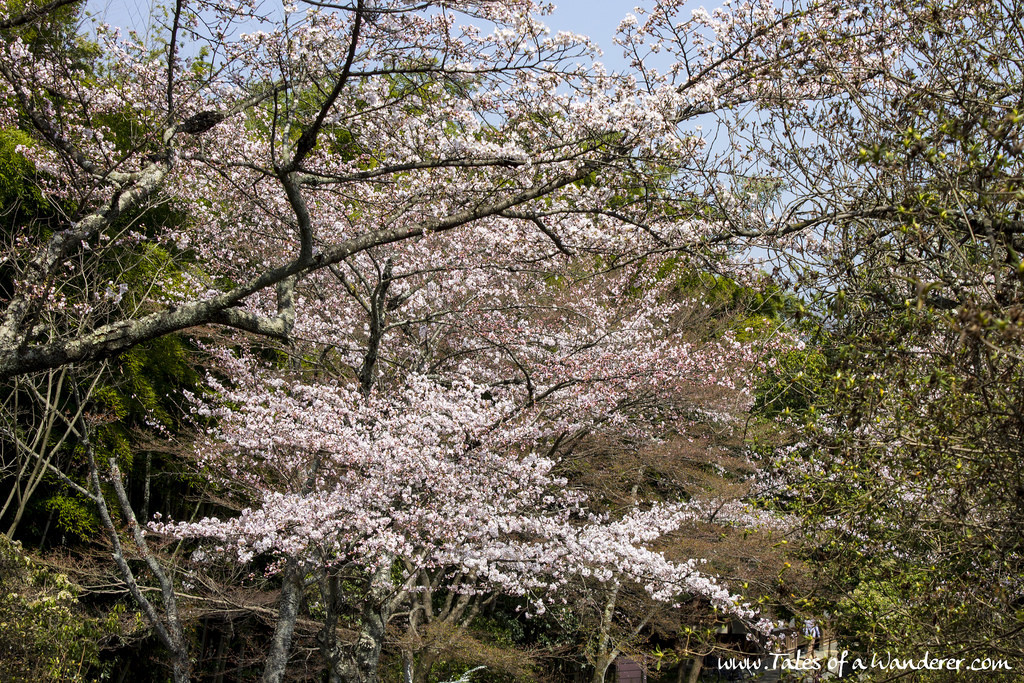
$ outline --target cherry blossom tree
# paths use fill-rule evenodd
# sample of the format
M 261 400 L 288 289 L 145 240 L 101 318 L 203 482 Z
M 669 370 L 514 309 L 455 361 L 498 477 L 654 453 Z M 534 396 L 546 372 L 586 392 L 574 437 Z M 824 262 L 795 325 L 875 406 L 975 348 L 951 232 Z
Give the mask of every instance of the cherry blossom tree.
M 688 386 L 717 383 L 733 389 L 753 350 L 723 335 L 718 341 L 698 338 L 692 322 L 702 304 L 670 297 L 672 277 L 651 278 L 650 264 L 597 274 L 558 254 L 562 270 L 522 273 L 512 288 L 501 260 L 489 255 L 520 242 L 503 234 L 487 250 L 475 245 L 438 257 L 435 249 L 394 248 L 382 268 L 338 274 L 320 292 L 314 321 L 296 320 L 295 329 L 315 350 L 344 339 L 361 353 L 336 353 L 349 378 L 314 382 L 284 368 L 273 371 L 222 352 L 220 366 L 226 380 L 209 379 L 218 398 L 214 407 L 199 407 L 202 415 L 217 418 L 212 442 L 202 448 L 203 463 L 254 502 L 237 517 L 155 527 L 179 538 L 212 539 L 212 550 L 248 562 L 258 555 L 279 558 L 284 584 L 276 634 L 265 677 L 276 681 L 283 674 L 304 577 L 318 575 L 326 617 L 321 640 L 325 659 L 337 680 L 373 680 L 387 623 L 421 591 L 436 590 L 438 578 L 459 576 L 443 588 L 465 596 L 496 591 L 529 597 L 538 612 L 566 582 L 589 576 L 614 584 L 632 580 L 653 598 L 670 604 L 682 595 L 700 595 L 725 611 L 749 618 L 753 614 L 712 578 L 700 575 L 696 561 L 671 562 L 645 545 L 704 513 L 702 506 L 658 505 L 612 521 L 586 510 L 584 494 L 570 491 L 554 471 L 556 453 L 577 438 L 606 430 L 648 439 L 682 419 L 681 391 Z M 322 328 L 348 306 L 358 306 L 366 325 L 345 335 Z M 351 646 L 337 643 L 336 619 L 356 602 L 359 639 Z M 366 583 L 362 596 L 338 593 L 341 577 Z M 395 265 L 400 255 L 427 261 L 406 274 Z M 528 261 L 513 252 L 508 263 L 543 265 L 543 254 Z
M 702 223 L 669 215 L 655 183 L 701 148 L 697 139 L 676 134 L 673 102 L 636 94 L 624 81 L 582 64 L 592 52 L 584 40 L 565 34 L 548 36 L 531 3 L 462 3 L 430 9 L 359 2 L 355 6 L 287 8 L 282 22 L 259 16 L 251 7 L 177 3 L 169 13 L 164 53 L 104 26 L 96 31 L 100 57 L 90 61 L 60 45 L 28 44 L 14 34 L 3 45 L 4 124 L 31 130 L 35 141 L 20 151 L 36 166 L 40 191 L 65 217 L 55 229 L 28 229 L 8 236 L 4 265 L 9 284 L 3 323 L 3 373 L 9 376 L 108 358 L 148 339 L 207 323 L 317 346 L 327 367 L 352 364 L 361 393 L 370 396 L 380 374 L 399 392 L 419 373 L 498 385 L 486 372 L 509 361 L 518 371 L 501 379 L 522 390 L 513 403 L 520 409 L 556 411 L 544 417 L 548 435 L 582 430 L 616 406 L 641 399 L 636 390 L 662 374 L 640 374 L 671 348 L 654 346 L 633 360 L 632 337 L 672 311 L 639 301 L 629 322 L 609 299 L 572 311 L 576 332 L 559 323 L 560 310 L 536 300 L 519 305 L 501 279 L 530 273 L 530 259 L 573 258 L 584 273 L 668 249 L 709 229 Z M 267 670 L 271 679 L 283 673 L 305 557 L 273 545 L 266 548 L 288 555 L 278 633 Z M 188 678 L 188 659 L 172 593 L 165 591 L 165 616 L 137 597 L 149 620 L 173 654 L 177 679 Z M 711 363 L 677 349 L 667 375 L 712 373 Z M 447 331 L 468 325 L 485 351 L 467 356 Z M 372 663 L 351 664 L 327 642 L 327 658 L 338 673 L 352 667 L 372 677 Z M 92 457 L 88 497 L 104 511 L 99 460 Z M 471 272 L 442 256 L 478 256 L 499 257 Z M 607 388 L 571 394 L 555 409 L 545 399 L 574 386 Z M 305 497 L 314 493 L 267 480 L 262 490 Z M 46 16 L 44 8 L 4 20 L 11 28 Z M 386 605 L 377 600 L 365 624 L 381 626 Z M 464 22 L 492 22 L 498 29 L 486 35 Z M 531 306 L 547 312 L 551 329 L 530 313 Z M 135 532 L 134 544 L 148 559 L 147 541 Z M 388 566 L 380 548 L 369 571 Z M 132 570 L 122 561 L 123 579 L 134 586 Z M 458 277 L 481 291 L 451 287 Z M 131 507 L 119 496 L 125 518 L 134 523 Z M 109 476 L 119 484 L 121 475 L 111 459 Z M 106 514 L 108 531 L 116 544 L 113 516 Z M 157 207 L 169 207 L 171 220 L 161 219 Z M 166 589 L 170 579 L 151 563 Z M 527 319 L 535 329 L 517 336 Z
M 199 3 L 174 7 L 165 54 L 155 59 L 149 47 L 101 26 L 97 39 L 104 58 L 91 68 L 50 47 L 37 54 L 16 38 L 5 45 L 6 123 L 25 120 L 44 144 L 27 148 L 53 200 L 75 207 L 66 228 L 11 245 L 9 262 L 15 284 L 5 312 L 6 375 L 108 356 L 144 340 L 199 324 L 216 323 L 278 337 L 290 333 L 295 280 L 341 262 L 373 246 L 474 224 L 496 230 L 511 221 L 532 223 L 538 198 L 551 196 L 555 214 L 584 214 L 650 173 L 647 167 L 684 146 L 639 102 L 615 99 L 614 80 L 575 64 L 590 49 L 574 35 L 547 36 L 528 3 L 468 3 L 419 14 L 403 6 L 289 9 L 279 25 L 246 9 Z M 61 308 L 95 306 L 81 293 L 121 282 L 93 283 L 99 263 L 124 249 L 127 241 L 200 256 L 207 267 L 164 288 L 163 306 L 99 319 L 90 328 L 61 329 Z M 579 247 L 599 245 L 611 251 L 633 239 L 594 220 L 577 219 L 559 230 L 580 235 Z M 183 225 L 125 227 L 147 207 L 167 201 L 190 212 Z M 255 293 L 276 290 L 277 307 L 271 316 L 257 316 L 242 305 Z M 459 22 L 476 18 L 504 27 L 486 35 Z M 42 312 L 58 312 L 58 320 L 42 322 Z
M 563 252 L 641 253 L 711 245 L 736 234 L 772 236 L 816 224 L 794 208 L 767 227 L 747 205 L 749 193 L 732 182 L 753 174 L 745 139 L 732 139 L 726 149 L 708 145 L 703 127 L 719 118 L 735 136 L 744 131 L 743 106 L 788 112 L 867 81 L 890 42 L 879 48 L 858 15 L 823 5 L 783 7 L 756 3 L 680 21 L 678 3 L 661 3 L 642 23 L 632 16 L 622 25 L 622 45 L 635 56 L 639 76 L 611 75 L 592 62 L 594 49 L 580 36 L 547 33 L 530 1 L 409 4 L 401 2 L 286 6 L 282 18 L 263 16 L 246 4 L 178 3 L 169 8 L 162 52 L 102 25 L 97 29 L 95 62 L 57 46 L 29 46 L 16 36 L 3 43 L 4 124 L 25 126 L 39 142 L 22 150 L 40 172 L 40 186 L 67 214 L 61 229 L 12 240 L 6 248 L 11 290 L 0 335 L 5 376 L 112 356 L 146 339 L 210 323 L 284 339 L 292 332 L 296 283 L 345 262 L 370 248 L 426 235 L 519 230 Z M 124 272 L 101 267 L 142 249 L 198 258 L 204 267 L 158 276 L 146 304 L 98 312 L 89 325 L 71 325 L 83 311 L 118 299 Z M 661 73 L 644 60 L 647 48 L 668 53 L 670 67 Z M 166 204 L 185 216 L 161 223 L 145 211 Z M 837 69 L 832 83 L 806 83 L 805 73 Z M 810 36 L 828 46 L 832 33 L 844 55 L 807 45 Z M 46 12 L 42 9 L 5 20 L 17 26 Z M 496 27 L 490 32 L 472 26 L 475 20 Z M 253 305 L 262 294 L 270 310 Z

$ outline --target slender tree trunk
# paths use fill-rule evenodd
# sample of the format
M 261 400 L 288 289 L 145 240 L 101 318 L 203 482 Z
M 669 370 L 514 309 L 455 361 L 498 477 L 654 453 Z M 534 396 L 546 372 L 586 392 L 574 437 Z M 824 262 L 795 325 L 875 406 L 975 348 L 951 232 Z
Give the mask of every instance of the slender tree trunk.
M 48 517 L 41 536 L 38 548 L 41 552 L 44 548 L 44 545 L 56 511 L 52 508 Z
M 6 534 L 9 538 L 13 538 L 32 496 L 47 474 L 57 468 L 51 463 L 70 436 L 80 434 L 75 426 L 80 420 L 84 405 L 79 387 L 72 382 L 78 405 L 74 415 L 69 418 L 65 413 L 69 407 L 61 401 L 68 368 L 63 368 L 58 371 L 48 371 L 44 395 L 31 380 L 17 382 L 13 407 L 10 411 L 10 425 L 4 428 L 5 436 L 13 442 L 17 454 L 18 470 L 9 493 L 0 511 L 0 518 L 4 517 L 13 502 L 17 503 L 15 514 Z M 35 427 L 34 436 L 22 438 L 22 434 L 15 426 L 20 412 L 17 397 L 22 388 L 35 397 L 42 418 Z M 54 443 L 50 443 L 58 417 L 66 427 Z M 95 374 L 84 396 L 88 399 L 102 375 L 102 371 Z
M 371 578 L 369 589 L 362 609 L 360 631 L 356 643 L 341 649 L 341 654 L 334 662 L 335 674 L 339 680 L 348 683 L 376 683 L 378 674 L 380 656 L 386 634 L 386 627 L 395 604 L 394 587 L 391 577 L 391 561 L 383 563 Z
M 616 583 L 612 588 L 607 598 L 601 617 L 597 648 L 593 661 L 594 672 L 590 683 L 604 683 L 606 672 L 618 653 L 618 649 L 612 646 L 610 634 L 620 585 Z
M 419 582 L 424 591 L 412 597 L 409 614 L 407 632 L 410 643 L 402 652 L 403 662 L 403 683 L 417 683 L 422 676 L 417 667 L 418 662 L 422 666 L 422 658 L 417 662 L 417 653 L 422 652 L 424 648 L 419 632 L 421 614 L 423 619 L 429 623 L 433 615 L 432 602 L 432 594 L 429 576 L 424 572 L 419 573 L 423 577 Z M 417 571 L 410 562 L 406 561 L 406 568 L 408 572 L 412 573 Z
M 414 670 L 415 662 L 413 653 L 406 650 L 403 653 L 403 683 L 414 683 Z
M 285 567 L 278 611 L 278 616 L 265 665 L 262 679 L 263 683 L 280 683 L 284 678 L 291 649 L 291 643 L 297 618 L 302 591 L 303 575 L 299 561 L 295 558 L 289 558 Z
M 129 591 L 151 627 L 171 654 L 173 680 L 177 683 L 186 683 L 191 680 L 191 664 L 188 652 L 188 647 L 179 613 L 172 579 L 152 554 L 128 500 L 123 484 L 116 458 L 109 458 L 110 480 L 124 520 L 127 524 L 136 548 L 149 570 L 159 583 L 162 601 L 163 617 L 143 593 L 124 554 L 119 531 L 114 523 L 104 497 L 94 451 L 83 421 L 80 431 L 80 443 L 85 448 L 89 461 L 92 492 L 83 489 L 68 478 L 63 480 L 92 499 L 96 505 L 103 525 L 107 532 L 113 548 L 113 558 Z
M 148 520 L 149 514 L 150 494 L 151 488 L 151 477 L 152 451 L 147 451 L 145 461 L 143 498 L 140 518 L 139 521 L 142 524 L 146 524 Z
M 321 598 L 326 607 L 326 611 L 320 636 L 320 644 L 321 652 L 328 669 L 328 683 L 343 683 L 337 667 L 341 654 L 337 631 L 338 612 L 341 607 L 340 592 L 340 578 L 328 570 L 324 570 L 320 578 Z
M 302 564 L 297 557 L 288 557 L 283 573 L 281 594 L 279 600 L 278 616 L 265 665 L 262 679 L 263 683 L 279 683 L 284 679 L 291 650 L 291 644 L 303 592 L 305 573 Z M 316 484 L 316 480 L 322 461 L 322 455 L 318 453 L 312 462 L 301 490 L 304 496 L 313 490 Z
M 216 657 L 217 663 L 216 673 L 214 679 L 214 683 L 223 683 L 226 666 L 226 653 L 228 637 L 227 633 L 221 631 Z
M 58 372 L 55 385 L 54 371 L 48 372 L 47 391 L 45 398 L 30 382 L 20 383 L 28 387 L 40 400 L 43 417 L 35 429 L 35 435 L 30 442 L 24 442 L 17 434 L 17 428 L 13 426 L 16 451 L 23 454 L 18 457 L 23 459 L 23 464 L 15 480 L 11 493 L 16 495 L 17 507 L 14 518 L 6 534 L 9 538 L 13 538 L 29 502 L 34 492 L 47 473 L 47 466 L 70 434 L 67 430 L 54 445 L 49 443 L 58 414 L 60 397 L 67 371 L 66 367 Z M 6 511 L 12 499 L 9 495 L 0 516 Z M 25 474 L 30 462 L 33 466 L 26 479 Z M 17 407 L 15 407 L 14 420 L 17 415 Z

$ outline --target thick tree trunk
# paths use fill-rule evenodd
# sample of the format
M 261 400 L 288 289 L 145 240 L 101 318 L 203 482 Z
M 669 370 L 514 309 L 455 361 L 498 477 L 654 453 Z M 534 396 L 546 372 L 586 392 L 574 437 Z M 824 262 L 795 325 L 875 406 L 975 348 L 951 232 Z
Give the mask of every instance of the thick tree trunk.
M 414 678 L 413 683 L 429 683 L 430 677 L 433 667 L 437 660 L 438 656 L 435 652 L 424 651 L 420 654 L 414 670 Z
M 703 656 L 695 656 L 692 661 L 688 678 L 688 683 L 697 683 L 701 673 L 703 665 Z
M 591 679 L 591 683 L 604 683 L 608 668 L 614 660 L 614 656 L 610 657 L 606 655 L 595 661 L 594 672 Z
M 379 661 L 384 640 L 387 621 L 390 616 L 382 605 L 368 604 L 363 611 L 361 628 L 357 641 L 346 648 L 335 661 L 332 678 L 345 683 L 376 683 L 378 675 Z

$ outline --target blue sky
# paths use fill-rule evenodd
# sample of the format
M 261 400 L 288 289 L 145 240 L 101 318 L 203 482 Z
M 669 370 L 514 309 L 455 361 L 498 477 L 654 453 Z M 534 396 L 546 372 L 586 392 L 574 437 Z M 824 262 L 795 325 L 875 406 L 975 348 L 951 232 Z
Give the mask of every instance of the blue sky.
M 545 22 L 555 31 L 563 30 L 588 35 L 604 50 L 603 62 L 611 68 L 620 68 L 625 65 L 620 48 L 611 43 L 615 30 L 623 17 L 634 10 L 639 0 L 561 0 L 555 3 L 556 11 L 545 18 Z M 149 16 L 149 3 L 144 0 L 89 0 L 88 8 L 108 23 L 124 28 L 145 26 Z M 279 0 L 270 0 L 274 4 L 278 4 Z
M 554 30 L 564 30 L 587 35 L 601 46 L 604 52 L 603 61 L 610 66 L 621 61 L 621 48 L 612 44 L 612 38 L 619 23 L 625 15 L 633 11 L 637 3 L 633 1 L 611 0 L 603 2 L 592 0 L 562 0 L 557 3 L 555 12 L 546 18 L 546 23 Z

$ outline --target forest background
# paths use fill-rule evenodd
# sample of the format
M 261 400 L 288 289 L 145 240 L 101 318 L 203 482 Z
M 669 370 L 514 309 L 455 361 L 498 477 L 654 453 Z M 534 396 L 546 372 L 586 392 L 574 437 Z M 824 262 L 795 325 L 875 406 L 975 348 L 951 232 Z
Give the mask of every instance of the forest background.
M 585 37 L 546 30 L 545 7 L 523 0 L 301 2 L 275 9 L 248 2 L 180 1 L 156 8 L 143 33 L 93 23 L 78 2 L 8 0 L 0 8 L 0 299 L 0 524 L 0 675 L 6 680 L 220 680 L 445 681 L 473 670 L 473 680 L 606 680 L 624 655 L 665 679 L 698 681 L 705 662 L 771 652 L 788 626 L 815 620 L 852 652 L 1006 660 L 1017 678 L 1022 651 L 1022 250 L 1022 9 L 1018 4 L 938 1 L 732 3 L 712 12 L 667 1 L 623 17 L 613 49 L 625 56 L 605 70 Z M 929 671 L 904 678 L 988 681 L 991 671 Z

